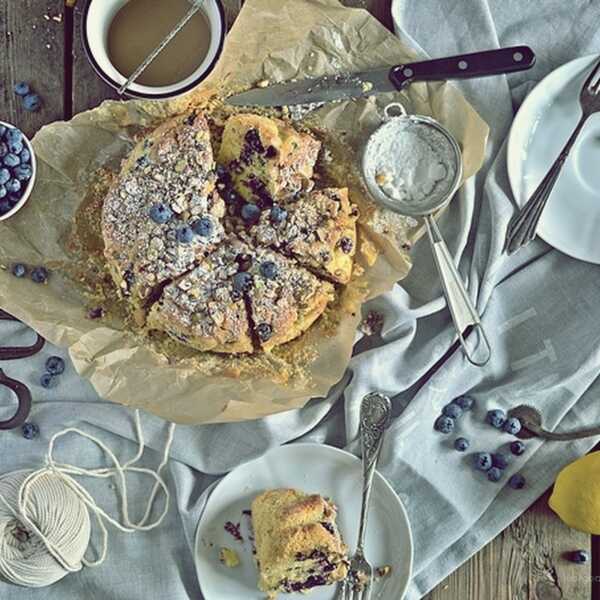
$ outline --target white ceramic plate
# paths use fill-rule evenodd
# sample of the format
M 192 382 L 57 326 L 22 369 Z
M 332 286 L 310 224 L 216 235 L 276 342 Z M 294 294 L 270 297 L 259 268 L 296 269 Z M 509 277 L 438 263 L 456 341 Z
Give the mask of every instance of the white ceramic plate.
M 257 574 L 247 533 L 248 518 L 241 511 L 249 509 L 253 498 L 266 489 L 287 487 L 331 497 L 339 508 L 338 523 L 344 539 L 351 549 L 355 547 L 358 530 L 362 484 L 362 470 L 360 461 L 351 454 L 328 446 L 312 444 L 294 444 L 273 449 L 257 460 L 241 465 L 222 480 L 211 494 L 196 533 L 195 561 L 200 585 L 206 600 L 264 600 L 266 595 L 256 589 Z M 377 582 L 373 590 L 373 600 L 402 600 L 409 582 L 412 568 L 412 537 L 406 512 L 400 500 L 391 487 L 380 474 L 376 472 L 374 482 L 366 545 L 366 555 L 374 566 L 392 565 L 390 577 Z M 333 600 L 337 589 L 333 586 L 313 588 L 309 595 L 298 593 L 281 595 L 282 600 Z M 224 546 L 236 550 L 240 556 L 242 565 L 232 569 L 220 564 L 218 558 L 219 549 Z M 224 530 L 226 521 L 242 522 L 243 545 Z
M 560 152 L 580 118 L 579 95 L 582 85 L 598 56 L 587 56 L 572 61 L 555 70 L 538 84 L 523 103 L 513 123 L 508 144 L 508 174 L 513 193 L 519 206 L 523 205 L 537 187 Z M 590 117 L 573 148 L 551 195 L 538 227 L 538 235 L 557 249 L 577 259 L 600 264 L 600 112 Z

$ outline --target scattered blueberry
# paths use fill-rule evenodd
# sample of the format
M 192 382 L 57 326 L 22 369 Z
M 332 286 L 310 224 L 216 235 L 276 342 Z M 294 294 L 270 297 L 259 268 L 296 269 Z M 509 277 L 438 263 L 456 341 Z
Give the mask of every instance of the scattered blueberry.
M 30 92 L 30 88 L 27 82 L 18 82 L 14 87 L 14 93 L 20 96 L 27 96 Z
M 39 435 L 39 428 L 35 423 L 27 422 L 22 425 L 22 434 L 24 438 L 29 440 L 33 439 Z
M 464 411 L 471 410 L 475 402 L 474 398 L 468 395 L 462 395 L 453 400 L 453 403 L 458 405 Z
M 208 217 L 202 217 L 198 220 L 192 224 L 192 229 L 194 233 L 202 237 L 209 237 L 213 233 L 214 227 L 212 220 Z
M 470 446 L 470 441 L 465 438 L 460 437 L 456 439 L 454 443 L 454 447 L 456 450 L 460 452 L 464 452 L 468 450 Z
M 35 283 L 42 284 L 47 282 L 49 273 L 44 267 L 37 267 L 32 270 L 31 274 L 31 278 Z
M 162 203 L 156 203 L 152 205 L 149 211 L 149 216 L 155 223 L 160 224 L 165 224 L 170 220 L 172 216 L 172 212 L 169 207 Z
M 194 233 L 190 226 L 184 226 L 179 228 L 177 232 L 177 239 L 179 243 L 183 244 L 187 244 L 191 243 L 194 237 Z
M 507 419 L 503 427 L 504 431 L 512 435 L 517 435 L 521 431 L 522 427 L 521 423 L 519 419 L 514 417 L 512 417 Z
M 259 207 L 254 204 L 248 203 L 243 206 L 241 210 L 241 214 L 242 218 L 245 222 L 250 224 L 255 223 L 259 220 L 261 212 Z
M 9 153 L 3 158 L 3 162 L 6 167 L 13 168 L 19 165 L 21 161 L 17 154 Z
M 252 277 L 249 273 L 245 272 L 239 272 L 234 275 L 233 282 L 233 286 L 236 291 L 240 293 L 247 292 L 252 286 L 253 281 Z
M 272 280 L 276 278 L 278 273 L 278 269 L 276 263 L 272 261 L 264 261 L 260 266 L 260 271 L 263 276 L 267 279 Z
M 509 464 L 509 460 L 507 456 L 501 453 L 494 453 L 492 457 L 493 466 L 499 469 L 503 470 L 507 468 Z
M 495 467 L 491 467 L 487 472 L 488 481 L 497 482 L 501 479 L 502 475 L 502 471 L 499 468 Z
M 525 451 L 526 448 L 524 443 L 521 441 L 517 440 L 517 441 L 512 442 L 510 447 L 512 454 L 518 456 L 522 455 Z
M 514 489 L 517 490 L 523 489 L 525 486 L 526 481 L 524 477 L 523 476 L 519 474 L 514 474 L 516 475 L 511 476 L 509 480 L 509 486 Z
M 44 373 L 41 378 L 40 381 L 41 386 L 48 389 L 55 387 L 58 383 L 58 377 L 50 373 Z
M 436 430 L 444 434 L 449 434 L 454 430 L 455 426 L 455 421 L 450 417 L 446 415 L 441 415 L 436 421 L 434 426 L 435 430 Z
M 502 429 L 506 421 L 506 415 L 503 410 L 496 409 L 494 410 L 490 410 L 487 414 L 487 422 L 495 428 Z
M 0 168 L 0 185 L 6 184 L 11 178 L 11 174 L 8 168 Z
M 26 266 L 20 263 L 17 263 L 12 266 L 12 272 L 15 277 L 20 278 L 24 277 L 27 273 L 27 269 Z
M 474 459 L 475 467 L 479 470 L 484 471 L 488 471 L 493 466 L 492 455 L 486 452 L 482 452 L 475 454 Z
M 28 94 L 24 99 L 23 104 L 24 108 L 28 111 L 33 112 L 37 111 L 41 107 L 41 103 L 40 98 L 37 94 Z
M 342 237 L 340 241 L 340 246 L 342 251 L 347 254 L 351 253 L 354 247 L 354 244 L 352 239 L 348 237 Z
M 584 564 L 589 562 L 590 558 L 589 553 L 585 550 L 575 550 L 570 555 L 570 560 L 575 563 L 580 564 Z
M 261 323 L 257 326 L 256 331 L 258 336 L 261 341 L 265 342 L 272 337 L 272 328 L 270 324 L 265 323 Z
M 287 211 L 279 206 L 275 204 L 272 208 L 270 212 L 270 219 L 273 224 L 277 225 L 282 223 L 286 220 L 287 216 Z
M 93 320 L 101 318 L 104 316 L 104 309 L 101 307 L 93 307 L 88 311 L 87 315 L 89 319 Z
M 445 415 L 454 419 L 459 419 L 463 414 L 462 410 L 457 404 L 451 403 L 443 407 L 442 413 Z
M 65 369 L 65 364 L 64 360 L 60 357 L 57 356 L 53 356 L 48 358 L 46 362 L 46 368 L 47 372 L 53 375 L 59 375 L 63 373 Z
M 13 193 L 16 194 L 21 190 L 22 186 L 21 182 L 20 180 L 15 178 L 16 179 L 12 179 L 6 184 L 6 188 L 9 193 Z
M 14 169 L 14 174 L 15 178 L 21 181 L 27 181 L 32 178 L 33 172 L 31 165 L 24 165 L 22 164 Z

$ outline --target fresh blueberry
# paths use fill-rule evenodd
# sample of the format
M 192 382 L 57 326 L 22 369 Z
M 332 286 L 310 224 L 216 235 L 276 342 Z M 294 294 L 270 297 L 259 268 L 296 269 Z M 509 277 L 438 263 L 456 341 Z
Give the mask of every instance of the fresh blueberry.
M 445 415 L 454 419 L 459 419 L 463 414 L 462 410 L 457 404 L 451 403 L 443 407 L 442 413 Z
M 435 430 L 439 431 L 441 433 L 446 434 L 450 434 L 454 430 L 455 426 L 455 421 L 450 417 L 446 415 L 441 415 L 435 422 L 434 426 Z
M 177 232 L 177 239 L 179 243 L 183 244 L 187 244 L 191 243 L 194 237 L 194 233 L 190 226 L 184 226 L 179 228 Z
M 25 147 L 20 154 L 21 164 L 29 163 L 31 159 L 31 154 L 29 150 Z
M 35 423 L 27 422 L 22 425 L 22 434 L 24 438 L 29 440 L 33 439 L 39 435 L 39 428 Z
M 5 198 L 8 194 L 8 192 L 5 186 L 5 185 L 0 184 L 0 199 L 1 199 Z
M 20 278 L 24 277 L 27 273 L 27 269 L 26 266 L 20 263 L 17 263 L 12 266 L 12 273 L 15 277 Z
M 499 469 L 503 470 L 507 468 L 509 464 L 509 460 L 507 456 L 501 453 L 494 453 L 492 457 L 493 466 Z
M 214 228 L 213 222 L 210 218 L 205 216 L 196 221 L 192 225 L 192 229 L 194 233 L 202 237 L 210 237 L 213 232 Z
M 151 206 L 149 212 L 149 216 L 155 223 L 160 224 L 165 224 L 170 220 L 172 216 L 172 212 L 169 207 L 162 203 L 156 203 Z
M 8 198 L 4 198 L 0 200 L 0 215 L 3 215 L 10 211 L 12 207 L 10 202 Z
M 242 293 L 249 291 L 252 286 L 253 280 L 251 275 L 247 272 L 239 272 L 234 275 L 233 282 L 233 286 L 235 291 Z
M 0 142 L 0 158 L 4 157 L 7 153 L 8 155 L 8 147 L 6 143 L 2 142 Z
M 261 323 L 256 327 L 256 332 L 261 342 L 265 342 L 269 340 L 272 336 L 272 326 L 267 323 Z
M 492 457 L 490 453 L 485 452 L 481 452 L 474 455 L 474 461 L 475 467 L 479 470 L 484 471 L 488 471 L 493 465 Z
M 589 562 L 590 558 L 589 553 L 585 550 L 575 550 L 570 555 L 570 560 L 575 563 L 580 564 L 584 564 Z
M 11 193 L 18 194 L 21 190 L 22 186 L 21 182 L 19 179 L 13 178 L 15 179 L 11 179 L 6 185 L 6 188 L 10 194 Z
M 19 141 L 9 142 L 8 146 L 9 152 L 13 153 L 14 154 L 21 154 L 24 148 L 23 142 L 24 141 L 20 140 Z
M 519 419 L 514 417 L 510 417 L 512 418 L 507 419 L 503 427 L 504 431 L 512 435 L 517 435 L 521 431 L 522 427 L 521 423 Z
M 7 183 L 11 178 L 11 174 L 8 168 L 0 168 L 0 185 L 3 185 Z
M 502 429 L 506 421 L 506 415 L 503 410 L 496 409 L 494 410 L 490 410 L 487 414 L 487 422 L 495 428 Z
M 468 395 L 462 395 L 453 400 L 453 403 L 457 404 L 464 411 L 471 410 L 475 402 L 474 398 Z
M 58 377 L 49 373 L 44 373 L 41 378 L 40 381 L 41 386 L 47 389 L 54 388 L 58 383 Z
M 278 225 L 282 223 L 286 220 L 287 216 L 287 211 L 281 207 L 277 205 L 272 207 L 270 214 L 270 220 L 274 225 Z
M 14 86 L 14 90 L 15 94 L 16 94 L 23 97 L 28 95 L 30 92 L 30 88 L 27 82 L 19 82 Z
M 242 218 L 246 223 L 251 224 L 255 223 L 259 220 L 261 212 L 259 207 L 254 204 L 248 203 L 243 206 L 241 210 L 241 214 Z
M 22 164 L 14 169 L 13 173 L 14 173 L 15 178 L 21 181 L 28 181 L 33 176 L 33 171 L 30 165 L 24 165 Z
M 278 269 L 276 263 L 272 261 L 264 261 L 260 266 L 260 271 L 263 276 L 267 279 L 273 280 L 277 277 L 278 273 Z
M 512 442 L 510 447 L 512 454 L 518 456 L 522 455 L 525 451 L 526 448 L 524 443 L 521 441 L 517 440 L 517 441 Z
M 47 359 L 46 364 L 46 368 L 47 372 L 53 375 L 59 375 L 63 373 L 65 369 L 65 364 L 64 360 L 60 357 L 56 356 L 52 356 Z
M 31 278 L 35 283 L 42 284 L 47 282 L 49 274 L 46 268 L 40 266 L 33 269 L 31 273 Z
M 15 128 L 11 128 L 7 131 L 6 135 L 6 139 L 10 145 L 10 143 L 20 142 L 23 138 L 23 135 L 21 131 Z
M 273 146 L 271 145 L 266 148 L 265 152 L 265 156 L 267 159 L 271 159 L 276 157 L 278 154 L 278 150 Z
M 33 112 L 37 111 L 41 106 L 41 102 L 40 97 L 36 94 L 28 94 L 24 99 L 23 104 L 24 108 L 28 111 Z
M 8 153 L 3 159 L 3 164 L 7 167 L 12 168 L 17 167 L 20 163 L 20 159 L 18 155 L 12 153 Z
M 522 475 L 518 474 L 514 474 L 516 475 L 511 476 L 509 480 L 509 485 L 512 489 L 519 490 L 524 488 L 526 483 L 525 479 Z
M 461 437 L 456 439 L 454 443 L 454 447 L 457 451 L 462 452 L 464 452 L 468 450 L 470 446 L 470 441 L 465 438 Z
M 499 468 L 495 467 L 491 467 L 487 472 L 488 481 L 497 482 L 501 479 L 502 475 L 502 471 Z

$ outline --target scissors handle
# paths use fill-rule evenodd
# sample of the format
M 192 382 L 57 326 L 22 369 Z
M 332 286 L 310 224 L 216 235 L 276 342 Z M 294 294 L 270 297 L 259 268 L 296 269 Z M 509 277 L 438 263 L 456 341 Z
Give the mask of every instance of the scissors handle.
M 36 342 L 30 346 L 18 347 L 0 347 L 0 361 L 5 360 L 15 360 L 32 356 L 38 353 L 43 348 L 45 341 L 43 337 L 36 333 L 37 337 Z M 0 308 L 0 320 L 20 322 L 21 321 Z
M 17 411 L 11 418 L 5 421 L 0 421 L 0 430 L 14 429 L 22 425 L 26 420 L 30 412 L 32 399 L 31 394 L 26 385 L 16 380 L 9 378 L 0 368 L 0 385 L 7 387 L 13 391 L 17 397 L 18 403 Z

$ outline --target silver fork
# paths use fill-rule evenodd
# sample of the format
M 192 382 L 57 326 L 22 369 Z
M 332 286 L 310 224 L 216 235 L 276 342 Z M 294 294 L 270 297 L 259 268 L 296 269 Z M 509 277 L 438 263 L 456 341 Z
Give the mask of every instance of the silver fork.
M 362 504 L 358 539 L 356 551 L 350 562 L 349 574 L 343 581 L 336 600 L 370 600 L 372 591 L 373 571 L 372 567 L 364 556 L 364 544 L 367 527 L 369 503 L 375 469 L 382 445 L 384 433 L 389 424 L 391 416 L 391 402 L 387 396 L 377 393 L 370 393 L 362 400 L 360 412 L 360 431 L 362 451 L 363 479 L 363 485 Z M 356 578 L 360 573 L 361 579 Z
M 539 221 L 555 184 L 570 152 L 577 138 L 588 118 L 594 113 L 600 111 L 600 78 L 595 82 L 596 75 L 600 72 L 600 59 L 586 80 L 580 92 L 580 104 L 582 111 L 581 117 L 575 129 L 556 160 L 529 200 L 525 204 L 512 218 L 507 229 L 504 250 L 511 255 L 534 239 Z

